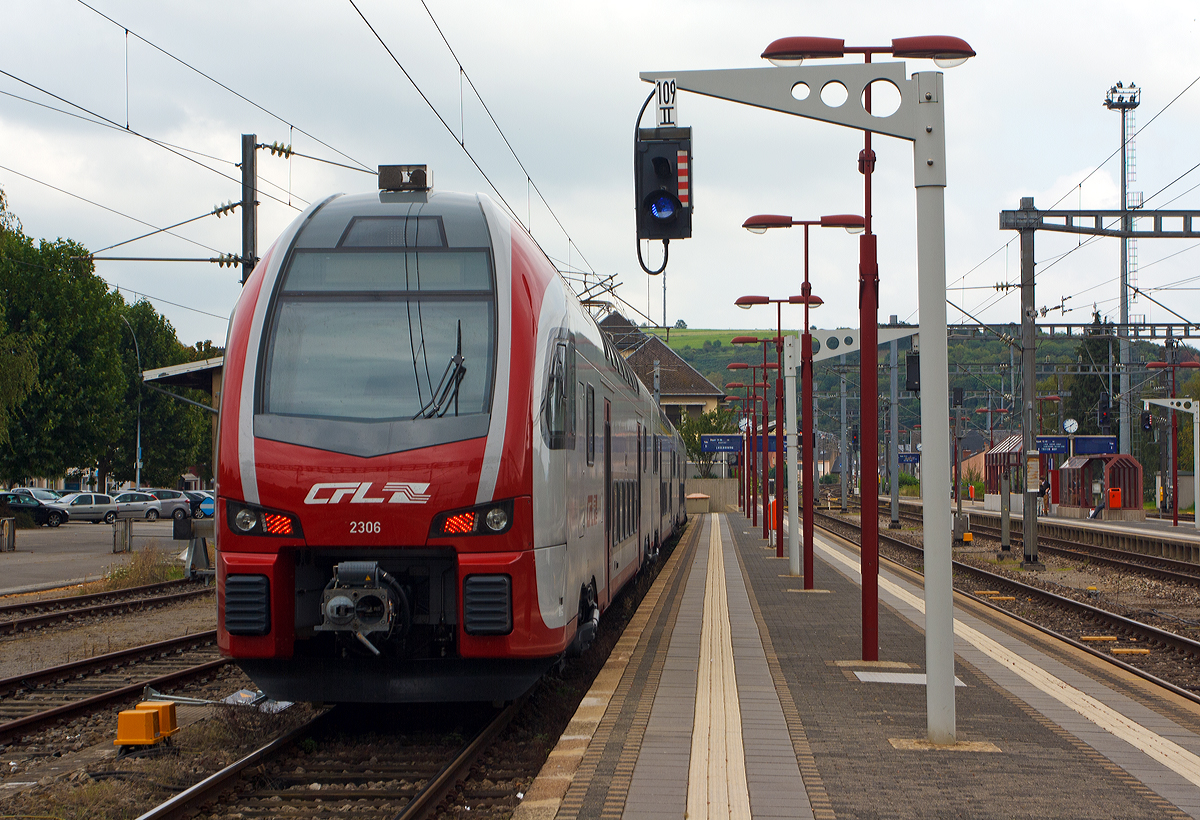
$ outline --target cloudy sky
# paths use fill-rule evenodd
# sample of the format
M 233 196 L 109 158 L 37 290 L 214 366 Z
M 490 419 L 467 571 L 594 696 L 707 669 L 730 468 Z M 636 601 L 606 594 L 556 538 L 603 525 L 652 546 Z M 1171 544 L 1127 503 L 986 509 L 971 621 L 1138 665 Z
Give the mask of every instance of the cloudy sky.
M 945 75 L 948 138 L 947 272 L 951 300 L 991 322 L 1017 321 L 1019 296 L 993 287 L 1019 280 L 1017 240 L 998 229 L 998 213 L 1030 195 L 1041 208 L 1119 207 L 1121 118 L 1102 104 L 1117 81 L 1142 87 L 1135 184 L 1153 208 L 1200 208 L 1200 170 L 1184 175 L 1200 161 L 1200 65 L 1196 2 L 1029 2 L 682 2 L 677 4 L 356 0 L 188 3 L 117 0 L 0 0 L 6 34 L 0 74 L 0 186 L 30 236 L 73 238 L 95 251 L 203 214 L 238 197 L 240 134 L 291 144 L 301 153 L 361 168 L 394 163 L 428 163 L 438 189 L 485 192 L 508 203 L 561 268 L 614 276 L 628 305 L 662 321 L 662 279 L 641 273 L 635 251 L 631 146 L 635 115 L 651 87 L 639 82 L 638 71 L 759 67 L 761 50 L 776 37 L 805 34 L 845 38 L 848 45 L 884 45 L 893 37 L 950 33 L 969 42 L 979 56 Z M 860 132 L 684 94 L 679 119 L 693 128 L 695 234 L 673 245 L 667 276 L 667 319 L 698 327 L 773 327 L 773 312 L 737 310 L 732 301 L 748 292 L 782 297 L 799 291 L 801 233 L 749 234 L 739 226 L 748 215 L 769 211 L 807 218 L 862 210 L 862 179 L 856 168 Z M 131 300 L 143 295 L 171 320 L 185 344 L 208 338 L 221 345 L 240 286 L 237 272 L 208 263 L 98 262 L 96 271 Z M 878 137 L 875 212 L 881 270 L 881 318 L 917 319 L 912 151 L 907 142 Z M 1094 303 L 1105 318 L 1117 315 L 1120 242 L 1043 233 L 1037 238 L 1038 306 L 1069 308 L 1065 321 L 1088 322 Z M 305 204 L 331 193 L 374 190 L 375 176 L 303 158 L 281 159 L 260 151 L 260 254 Z M 829 229 L 811 235 L 813 290 L 827 302 L 813 320 L 826 327 L 856 324 L 856 240 Z M 1196 240 L 1140 241 L 1138 283 L 1156 298 L 1199 322 Z M 204 258 L 240 251 L 240 218 L 204 219 L 97 255 Z M 1153 321 L 1174 321 L 1163 309 L 1142 298 L 1130 310 Z M 404 68 L 399 68 L 364 21 L 364 15 Z M 502 131 L 502 137 L 471 90 L 472 83 Z M 909 61 L 909 72 L 934 68 L 927 61 Z

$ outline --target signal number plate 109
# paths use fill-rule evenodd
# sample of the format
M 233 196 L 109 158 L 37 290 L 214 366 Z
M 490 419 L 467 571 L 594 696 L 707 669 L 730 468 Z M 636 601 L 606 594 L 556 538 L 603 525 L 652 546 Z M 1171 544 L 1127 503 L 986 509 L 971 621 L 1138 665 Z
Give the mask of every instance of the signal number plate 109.
M 381 532 L 381 523 L 378 521 L 350 521 L 350 534 L 377 534 Z

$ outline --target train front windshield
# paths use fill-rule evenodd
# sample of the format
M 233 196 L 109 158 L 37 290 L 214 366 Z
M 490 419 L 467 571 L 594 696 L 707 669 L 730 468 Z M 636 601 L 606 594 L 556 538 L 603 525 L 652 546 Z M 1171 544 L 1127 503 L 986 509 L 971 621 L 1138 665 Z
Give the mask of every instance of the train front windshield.
M 273 338 L 269 354 L 264 409 L 269 414 L 369 422 L 432 419 L 485 413 L 489 410 L 493 363 L 493 297 L 487 251 L 395 252 L 337 250 L 295 252 L 277 300 Z

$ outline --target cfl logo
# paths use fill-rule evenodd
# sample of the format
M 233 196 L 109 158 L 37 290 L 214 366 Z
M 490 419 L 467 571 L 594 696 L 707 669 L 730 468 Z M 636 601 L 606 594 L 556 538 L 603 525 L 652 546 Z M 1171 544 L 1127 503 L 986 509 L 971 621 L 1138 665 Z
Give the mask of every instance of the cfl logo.
M 386 482 L 381 491 L 385 496 L 373 497 L 369 495 L 373 482 L 335 482 L 313 484 L 303 502 L 308 505 L 338 504 L 349 495 L 349 504 L 360 504 L 388 503 L 397 504 L 426 504 L 432 496 L 426 492 L 430 485 L 426 483 L 404 482 Z

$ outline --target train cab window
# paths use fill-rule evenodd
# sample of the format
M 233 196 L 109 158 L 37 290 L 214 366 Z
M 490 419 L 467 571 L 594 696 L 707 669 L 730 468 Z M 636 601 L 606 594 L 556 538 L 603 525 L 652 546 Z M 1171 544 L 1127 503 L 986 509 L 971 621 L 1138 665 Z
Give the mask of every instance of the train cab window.
M 587 445 L 587 465 L 593 465 L 595 460 L 595 397 L 593 385 L 588 384 L 586 390 L 586 399 L 585 418 Z
M 542 414 L 547 445 L 550 449 L 575 449 L 575 363 L 574 346 L 568 340 L 556 341 L 550 356 Z

